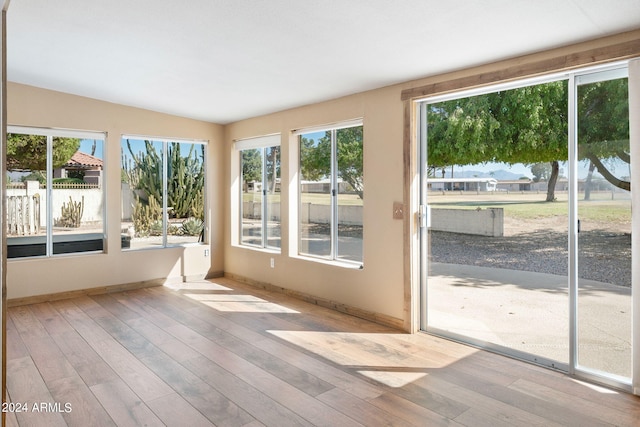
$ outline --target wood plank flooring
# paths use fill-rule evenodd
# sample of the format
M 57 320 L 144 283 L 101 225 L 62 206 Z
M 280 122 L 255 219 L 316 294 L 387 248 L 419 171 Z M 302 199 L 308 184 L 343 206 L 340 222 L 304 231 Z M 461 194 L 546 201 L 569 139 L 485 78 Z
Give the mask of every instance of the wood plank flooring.
M 226 279 L 185 283 L 179 291 L 160 287 L 15 307 L 8 310 L 7 351 L 7 390 L 15 411 L 7 413 L 7 424 L 25 426 L 158 426 L 397 426 L 528 426 L 532 425 L 621 426 L 640 425 L 640 397 L 582 383 L 555 372 L 423 334 L 410 335 L 282 295 L 260 290 Z

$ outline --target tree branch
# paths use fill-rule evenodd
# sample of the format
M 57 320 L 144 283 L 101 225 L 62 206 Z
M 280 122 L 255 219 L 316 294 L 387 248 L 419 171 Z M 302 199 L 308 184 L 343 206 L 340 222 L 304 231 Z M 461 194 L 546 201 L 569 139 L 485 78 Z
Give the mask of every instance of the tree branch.
M 606 167 L 600 160 L 597 156 L 589 152 L 586 157 L 590 160 L 595 164 L 598 171 L 605 179 L 613 185 L 624 190 L 630 191 L 631 189 L 630 182 L 621 180 L 614 176 Z
M 617 151 L 616 154 L 620 159 L 629 164 L 631 160 L 630 157 L 629 153 L 623 152 L 625 151 L 619 150 L 621 151 Z

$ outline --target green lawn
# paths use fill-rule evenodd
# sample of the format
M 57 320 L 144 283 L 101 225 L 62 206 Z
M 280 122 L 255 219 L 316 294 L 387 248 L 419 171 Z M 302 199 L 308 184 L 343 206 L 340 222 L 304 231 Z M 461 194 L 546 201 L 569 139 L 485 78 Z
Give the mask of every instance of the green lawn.
M 309 203 L 321 205 L 330 205 L 330 199 L 328 194 L 310 193 L 302 193 L 302 201 L 305 203 Z M 339 194 L 338 199 L 340 205 L 352 205 L 354 206 L 363 205 L 363 200 L 354 194 Z M 252 201 L 256 203 L 260 202 L 262 197 L 261 193 L 243 193 L 243 201 L 248 202 Z M 269 199 L 274 203 L 280 203 L 280 193 L 269 194 Z
M 557 194 L 557 200 L 553 202 L 545 202 L 546 194 L 540 193 L 484 193 L 478 194 L 470 192 L 462 194 L 450 194 L 434 193 L 429 195 L 429 204 L 434 207 L 445 208 L 471 209 L 484 208 L 503 208 L 505 216 L 520 219 L 532 219 L 556 216 L 564 216 L 568 215 L 567 193 Z M 590 201 L 578 200 L 579 218 L 596 222 L 628 223 L 631 219 L 631 202 L 626 193 L 615 193 L 613 200 L 610 191 L 601 193 L 593 193 Z
M 532 219 L 556 216 L 564 216 L 568 215 L 567 193 L 558 193 L 556 202 L 545 202 L 546 193 L 481 193 L 469 192 L 465 193 L 453 192 L 443 194 L 439 192 L 429 194 L 429 204 L 434 207 L 447 208 L 470 209 L 498 207 L 504 209 L 505 216 L 509 216 L 517 219 Z M 631 203 L 627 193 L 615 193 L 613 200 L 610 192 L 592 193 L 591 201 L 579 200 L 579 215 L 581 219 L 599 222 L 620 222 L 627 223 L 631 221 Z M 323 205 L 329 205 L 329 198 L 328 194 L 306 193 L 302 195 L 302 202 Z M 344 194 L 339 196 L 339 204 L 344 205 L 362 205 L 364 201 L 356 195 Z M 259 203 L 262 197 L 261 193 L 243 193 L 243 200 Z M 280 199 L 280 192 L 269 196 L 272 203 L 278 203 Z

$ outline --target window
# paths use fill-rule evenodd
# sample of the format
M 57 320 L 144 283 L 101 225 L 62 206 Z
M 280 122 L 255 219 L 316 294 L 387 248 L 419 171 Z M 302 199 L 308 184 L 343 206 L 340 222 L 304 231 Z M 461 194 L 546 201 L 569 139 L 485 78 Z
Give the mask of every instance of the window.
M 299 139 L 300 167 L 299 196 L 299 253 L 320 258 L 358 263 L 363 263 L 363 198 L 364 194 L 363 171 L 363 130 L 362 121 L 358 120 L 330 128 L 307 129 L 296 132 Z
M 7 134 L 7 258 L 17 258 L 85 252 L 103 251 L 105 235 L 104 227 L 103 156 L 105 133 L 18 127 L 8 126 Z
M 122 248 L 133 249 L 174 246 L 182 244 L 203 242 L 205 226 L 204 218 L 205 194 L 205 153 L 206 143 L 199 141 L 184 141 L 132 136 L 123 136 L 121 141 L 122 159 Z
M 241 244 L 246 245 L 272 249 L 281 249 L 280 228 L 280 134 L 242 140 L 236 142 L 235 148 L 240 151 L 241 171 L 242 180 L 240 204 L 241 219 Z

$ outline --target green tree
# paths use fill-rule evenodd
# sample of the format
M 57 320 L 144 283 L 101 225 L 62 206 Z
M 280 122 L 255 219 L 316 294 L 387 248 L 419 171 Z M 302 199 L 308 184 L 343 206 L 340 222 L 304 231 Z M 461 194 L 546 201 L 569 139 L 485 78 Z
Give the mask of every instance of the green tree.
M 37 135 L 13 134 L 9 133 L 7 136 L 7 170 L 28 170 L 37 171 L 46 170 L 47 164 L 47 145 L 45 136 Z M 68 162 L 71 157 L 77 152 L 80 146 L 80 139 L 74 138 L 69 138 L 53 137 L 53 168 L 57 168 L 61 167 Z
M 363 126 L 358 126 L 336 130 L 336 144 L 337 170 L 338 178 L 349 184 L 359 197 L 363 199 Z M 331 147 L 332 131 L 326 131 L 324 135 L 318 139 L 308 138 L 303 135 L 300 140 L 300 166 L 303 179 L 310 180 L 317 180 L 329 177 L 331 172 Z
M 262 158 L 260 149 L 247 149 L 242 151 L 242 174 L 244 182 L 262 181 Z
M 428 112 L 428 160 L 430 168 L 437 169 L 449 166 L 493 162 L 535 164 L 548 163 L 550 167 L 547 201 L 553 201 L 555 185 L 560 173 L 559 162 L 568 159 L 568 85 L 564 80 L 506 91 L 500 91 L 483 95 L 430 104 Z M 588 159 L 608 181 L 620 188 L 629 189 L 630 183 L 612 175 L 606 163 L 621 160 L 628 162 L 628 120 L 627 79 L 621 79 L 581 86 L 578 92 L 579 129 L 578 150 L 580 159 Z
M 277 188 L 278 181 L 281 176 L 281 165 L 280 152 L 281 154 L 280 146 L 272 146 L 274 147 L 265 148 L 267 182 L 266 185 L 270 186 L 269 190 L 272 194 L 276 192 Z
M 428 157 L 430 166 L 439 167 L 490 162 L 521 163 L 530 164 L 549 162 L 551 167 L 551 173 L 549 178 L 547 200 L 554 200 L 554 190 L 559 171 L 558 161 L 567 159 L 567 83 L 563 81 L 555 82 L 448 101 L 430 105 L 428 113 Z
M 628 78 L 600 82 L 579 86 L 578 91 L 578 157 L 590 161 L 590 173 L 595 169 L 609 182 L 619 188 L 630 191 L 630 182 L 614 175 L 608 166 L 620 162 L 630 164 L 629 145 L 629 127 Z M 584 198 L 588 198 L 587 192 Z

